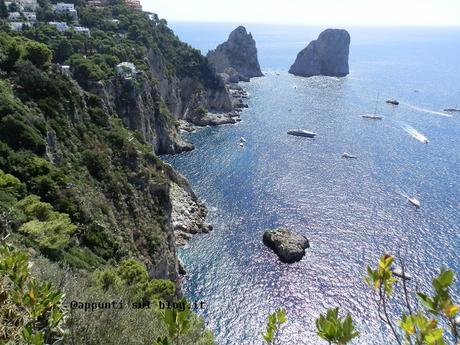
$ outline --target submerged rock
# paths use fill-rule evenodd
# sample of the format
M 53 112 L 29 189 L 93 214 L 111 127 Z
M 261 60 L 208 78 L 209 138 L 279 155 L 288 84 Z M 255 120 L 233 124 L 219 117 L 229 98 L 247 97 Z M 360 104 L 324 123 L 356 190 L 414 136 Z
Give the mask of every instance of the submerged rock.
M 227 41 L 218 46 L 215 50 L 209 52 L 207 56 L 209 61 L 215 68 L 217 72 L 223 75 L 224 79 L 230 82 L 249 81 L 249 78 L 263 76 L 257 56 L 257 52 L 256 43 L 251 34 L 246 31 L 245 27 L 239 25 L 230 35 Z
M 289 73 L 299 76 L 307 77 L 319 75 L 339 77 L 345 76 L 349 74 L 349 65 L 348 60 L 349 56 L 350 36 L 346 30 L 336 29 L 327 29 L 320 34 L 317 40 L 312 41 L 307 47 L 298 54 L 296 60 L 289 70 Z
M 269 230 L 264 233 L 263 238 L 263 242 L 266 246 L 270 248 L 277 254 L 281 261 L 288 263 L 293 263 L 301 260 L 305 254 L 305 249 L 309 248 L 309 242 L 307 238 L 301 235 L 296 234 L 292 232 L 286 228 L 279 228 L 277 229 Z

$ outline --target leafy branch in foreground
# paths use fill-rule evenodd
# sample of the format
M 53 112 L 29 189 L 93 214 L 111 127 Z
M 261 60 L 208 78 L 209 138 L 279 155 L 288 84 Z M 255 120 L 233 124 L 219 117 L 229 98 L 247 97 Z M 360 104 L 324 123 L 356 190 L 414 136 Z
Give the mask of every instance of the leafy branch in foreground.
M 280 308 L 273 313 L 268 316 L 266 327 L 266 332 L 261 334 L 266 343 L 270 345 L 275 345 L 282 324 L 286 323 L 287 321 L 286 311 L 284 309 Z
M 180 345 L 180 337 L 189 331 L 191 326 L 192 311 L 191 311 L 190 307 L 185 298 L 184 298 L 177 304 L 185 306 L 183 309 L 178 309 L 174 308 L 164 309 L 161 314 L 162 318 L 168 329 L 169 337 L 173 340 L 175 345 Z M 168 345 L 168 338 L 158 339 L 155 345 Z
M 339 318 L 339 308 L 335 308 L 333 309 L 328 309 L 326 316 L 321 315 L 316 321 L 317 332 L 318 336 L 327 341 L 331 344 L 344 345 L 349 343 L 350 341 L 359 336 L 359 332 L 356 331 L 353 322 L 352 318 L 350 314 L 343 318 Z
M 46 282 L 41 282 L 29 276 L 29 259 L 26 253 L 12 248 L 6 245 L 0 245 L 0 344 L 21 344 L 42 345 L 46 343 L 53 343 L 63 337 L 63 332 L 60 328 L 64 315 L 61 305 L 63 294 L 50 283 Z
M 380 258 L 377 269 L 368 268 L 365 281 L 373 290 L 379 316 L 384 323 L 388 325 L 395 339 L 398 344 L 423 345 L 443 345 L 449 343 L 448 340 L 453 340 L 453 345 L 460 341 L 458 323 L 459 306 L 453 302 L 450 291 L 455 279 L 454 271 L 442 268 L 438 276 L 431 281 L 434 292 L 432 296 L 419 292 L 415 293 L 425 310 L 417 310 L 412 306 L 407 283 L 409 278 L 405 273 L 404 264 L 402 268 L 402 272 L 397 275 L 402 282 L 404 299 L 402 304 L 406 310 L 400 320 L 395 321 L 390 312 L 390 302 L 394 300 L 393 290 L 395 285 L 400 280 L 395 278 L 395 274 L 392 265 L 395 257 L 389 255 L 385 255 Z M 446 325 L 450 334 L 446 334 L 446 329 L 439 325 Z

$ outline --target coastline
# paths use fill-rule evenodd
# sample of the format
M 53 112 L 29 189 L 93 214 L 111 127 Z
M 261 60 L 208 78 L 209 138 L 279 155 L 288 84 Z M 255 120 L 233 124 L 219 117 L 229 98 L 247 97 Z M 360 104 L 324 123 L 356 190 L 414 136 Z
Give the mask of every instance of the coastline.
M 170 189 L 170 196 L 172 205 L 171 220 L 175 236 L 175 242 L 176 248 L 181 247 L 186 247 L 194 235 L 201 234 L 206 234 L 213 230 L 213 226 L 206 221 L 208 213 L 207 207 L 195 194 L 192 188 L 186 178 L 181 176 L 187 185 L 186 189 L 185 187 L 173 182 Z M 226 82 L 226 87 L 229 92 L 234 110 L 232 112 L 224 114 L 216 114 L 208 112 L 202 119 L 200 123 L 195 122 L 193 123 L 183 120 L 180 121 L 179 129 L 181 133 L 188 132 L 193 132 L 198 127 L 215 126 L 227 124 L 235 124 L 241 121 L 240 114 L 249 105 L 244 101 L 249 99 L 249 93 L 238 83 L 232 83 Z M 184 271 L 181 263 L 179 259 L 179 269 Z

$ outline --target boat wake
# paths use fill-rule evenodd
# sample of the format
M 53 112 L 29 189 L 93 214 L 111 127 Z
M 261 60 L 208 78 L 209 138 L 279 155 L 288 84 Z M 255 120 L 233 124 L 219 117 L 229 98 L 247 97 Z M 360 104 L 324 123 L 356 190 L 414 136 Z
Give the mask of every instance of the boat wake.
M 423 143 L 428 144 L 429 142 L 428 138 L 424 135 L 412 127 L 408 125 L 404 125 L 403 128 L 406 132 L 407 133 L 415 139 Z
M 417 111 L 426 113 L 436 115 L 447 117 L 452 117 L 452 115 L 451 114 L 447 114 L 443 112 L 436 111 L 428 109 L 415 106 L 404 102 L 401 102 L 399 103 L 410 108 Z

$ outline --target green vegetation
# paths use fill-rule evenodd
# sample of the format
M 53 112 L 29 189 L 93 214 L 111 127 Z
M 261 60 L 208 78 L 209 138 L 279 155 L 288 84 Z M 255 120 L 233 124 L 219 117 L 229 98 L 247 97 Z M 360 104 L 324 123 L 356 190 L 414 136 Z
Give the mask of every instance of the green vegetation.
M 366 281 L 373 290 L 380 318 L 390 329 L 395 341 L 399 344 L 411 344 L 432 345 L 457 344 L 460 339 L 458 326 L 455 319 L 459 312 L 459 306 L 454 303 L 450 290 L 454 282 L 455 274 L 452 270 L 442 268 L 438 276 L 431 280 L 434 294 L 430 296 L 421 292 L 415 293 L 423 309 L 416 309 L 411 301 L 404 266 L 402 266 L 402 277 L 397 280 L 390 268 L 394 261 L 394 257 L 386 254 L 380 258 L 377 269 L 368 268 Z M 392 302 L 401 305 L 405 308 L 400 320 L 394 320 L 389 313 Z M 403 301 L 395 301 L 394 286 L 399 279 L 402 280 Z
M 287 322 L 286 311 L 281 308 L 272 313 L 268 317 L 266 328 L 266 332 L 262 333 L 262 337 L 268 345 L 275 345 L 280 331 L 281 325 Z
M 46 343 L 52 343 L 63 338 L 64 335 L 60 327 L 63 322 L 65 314 L 61 304 L 64 295 L 49 282 L 41 282 L 30 275 L 28 267 L 29 262 L 26 254 L 2 243 L 0 250 L 0 344 L 21 344 L 42 345 Z
M 409 278 L 406 274 L 404 264 L 401 271 L 395 277 L 393 265 L 394 257 L 390 255 L 382 255 L 375 269 L 368 267 L 365 282 L 372 289 L 379 319 L 389 328 L 395 342 L 400 345 L 457 345 L 460 339 L 458 319 L 457 318 L 460 314 L 460 306 L 454 302 L 451 291 L 455 278 L 455 272 L 449 269 L 442 268 L 438 276 L 432 280 L 433 295 L 417 292 L 416 296 L 422 308 L 413 305 L 414 296 L 410 295 L 408 283 Z M 330 344 L 343 345 L 349 344 L 360 335 L 350 313 L 343 317 L 339 317 L 339 308 L 332 308 L 327 310 L 325 315 L 320 315 L 316 322 L 317 335 Z M 268 316 L 266 333 L 261 334 L 267 344 L 272 345 L 276 342 L 281 325 L 287 321 L 286 313 L 282 308 Z M 405 309 L 398 320 L 394 316 L 396 310 Z M 394 292 L 395 287 L 402 287 L 401 295 Z M 395 296 L 402 296 L 402 300 L 397 300 Z
M 349 343 L 353 339 L 359 336 L 359 334 L 355 329 L 351 315 L 349 314 L 344 318 L 339 318 L 339 308 L 335 308 L 327 310 L 326 316 L 322 315 L 316 320 L 317 333 L 319 337 L 325 340 L 330 344 L 344 345 Z

